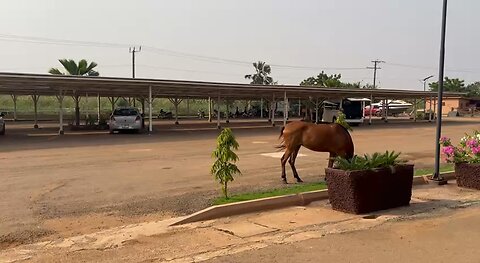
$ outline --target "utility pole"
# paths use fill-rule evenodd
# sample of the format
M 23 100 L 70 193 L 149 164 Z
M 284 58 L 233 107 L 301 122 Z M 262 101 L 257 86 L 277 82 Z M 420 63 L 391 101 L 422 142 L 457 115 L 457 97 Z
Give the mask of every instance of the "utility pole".
M 141 47 L 140 45 L 137 49 L 137 47 L 134 46 L 129 48 L 129 53 L 133 54 L 132 55 L 132 78 L 135 78 L 135 53 L 139 52 L 141 51 Z
M 373 67 L 367 67 L 367 69 L 372 69 L 374 70 L 373 81 L 373 89 L 376 89 L 376 77 L 377 69 L 381 69 L 382 68 L 378 67 L 378 64 L 383 63 L 385 63 L 385 61 L 382 61 L 377 59 L 377 60 L 370 61 L 375 64 L 374 65 Z M 385 109 L 387 101 L 385 99 L 383 105 L 382 116 L 383 114 L 386 121 L 386 109 Z M 372 111 L 372 105 L 373 101 L 371 101 L 370 107 L 370 111 Z M 388 108 L 388 105 L 387 106 Z
M 367 67 L 367 69 L 372 69 L 374 70 L 373 83 L 373 87 L 375 90 L 376 86 L 376 75 L 377 69 L 381 69 L 382 68 L 378 67 L 378 64 L 383 63 L 385 63 L 385 61 L 383 61 L 376 59 L 378 60 L 374 60 L 370 62 L 374 63 L 374 67 Z
M 132 55 L 132 78 L 135 78 L 135 53 L 136 53 L 141 51 L 141 47 L 140 45 L 137 50 L 137 47 L 134 46 L 129 48 L 129 53 L 133 54 Z M 144 116 L 142 118 L 142 127 L 146 126 L 145 125 L 145 116 Z M 136 106 L 136 99 L 134 96 L 133 105 L 135 108 Z M 144 115 L 144 112 L 142 109 L 142 114 Z M 150 122 L 152 122 L 151 118 L 150 117 Z M 145 103 L 141 104 L 144 105 L 144 104 Z M 149 102 L 151 102 L 150 100 Z

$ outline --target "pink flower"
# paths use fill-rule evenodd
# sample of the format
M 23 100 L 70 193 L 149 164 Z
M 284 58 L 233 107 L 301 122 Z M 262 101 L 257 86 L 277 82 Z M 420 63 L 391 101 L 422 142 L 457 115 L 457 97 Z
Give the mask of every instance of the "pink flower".
M 475 146 L 477 147 L 472 147 L 472 150 L 473 154 L 477 154 L 480 153 L 480 146 Z
M 443 148 L 443 153 L 447 155 L 447 156 L 451 156 L 453 155 L 455 150 L 453 146 L 448 146 Z
M 440 138 L 440 142 L 439 143 L 444 146 L 448 146 L 451 145 L 450 139 L 444 136 Z
M 467 145 L 471 148 L 476 147 L 478 144 L 477 140 L 473 139 L 467 141 Z

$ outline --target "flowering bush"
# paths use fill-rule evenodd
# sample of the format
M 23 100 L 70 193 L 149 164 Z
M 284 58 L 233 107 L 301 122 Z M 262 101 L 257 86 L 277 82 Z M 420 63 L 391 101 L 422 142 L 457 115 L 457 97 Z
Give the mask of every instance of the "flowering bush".
M 460 143 L 456 146 L 452 145 L 450 138 L 445 137 L 441 137 L 440 144 L 443 146 L 442 151 L 445 157 L 445 160 L 450 163 L 480 163 L 480 131 L 474 131 L 473 134 L 467 134 L 461 138 Z

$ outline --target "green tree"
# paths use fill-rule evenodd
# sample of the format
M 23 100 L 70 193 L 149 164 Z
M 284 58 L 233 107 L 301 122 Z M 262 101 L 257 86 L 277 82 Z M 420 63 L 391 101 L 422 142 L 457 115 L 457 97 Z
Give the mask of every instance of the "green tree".
M 330 87 L 343 87 L 343 83 L 339 80 L 341 79 L 341 74 L 337 74 L 329 75 L 323 71 L 320 73 L 315 77 L 310 77 L 304 80 L 300 83 L 300 85 L 305 86 L 311 86 Z
M 468 96 L 473 97 L 480 97 L 480 81 L 479 81 L 472 83 L 466 86 L 468 87 L 466 87 L 468 94 Z
M 64 68 L 65 72 L 62 71 L 57 68 L 51 68 L 49 71 L 50 74 L 57 75 L 64 75 L 87 76 L 99 76 L 99 72 L 95 71 L 94 68 L 97 67 L 97 63 L 93 62 L 89 63 L 85 59 L 79 60 L 78 64 L 72 59 L 59 59 L 59 63 L 60 62 Z M 75 103 L 75 125 L 80 126 L 80 106 L 79 108 L 80 96 L 76 94 L 73 96 Z
M 366 84 L 361 88 L 366 89 L 378 89 L 379 87 L 377 84 L 374 88 L 373 84 L 370 84 L 368 83 Z
M 227 128 L 223 129 L 217 139 L 217 148 L 212 152 L 212 157 L 216 159 L 213 165 L 212 165 L 210 173 L 214 176 L 215 180 L 219 182 L 222 186 L 222 192 L 227 199 L 228 197 L 228 182 L 233 181 L 235 174 L 242 174 L 238 168 L 235 163 L 238 161 L 238 157 L 234 151 L 238 149 L 239 145 L 235 138 L 231 129 Z
M 450 79 L 452 78 L 445 77 L 444 82 L 444 91 L 449 92 L 467 92 L 464 82 L 465 81 L 457 78 Z M 431 91 L 438 91 L 438 82 L 433 82 L 429 84 L 429 86 Z
M 271 72 L 271 68 L 270 65 L 266 64 L 265 62 L 259 61 L 253 63 L 256 73 L 252 74 L 245 75 L 245 79 L 252 79 L 251 84 L 264 85 L 270 85 L 275 84 L 272 77 L 270 76 Z

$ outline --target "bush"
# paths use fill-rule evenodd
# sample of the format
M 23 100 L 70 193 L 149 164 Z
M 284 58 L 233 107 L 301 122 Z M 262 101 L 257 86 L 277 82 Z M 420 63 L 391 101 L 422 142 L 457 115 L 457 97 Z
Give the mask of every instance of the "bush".
M 368 170 L 389 167 L 404 163 L 407 161 L 399 159 L 400 153 L 386 151 L 386 152 L 382 154 L 377 152 L 371 155 L 367 154 L 363 156 L 359 156 L 355 155 L 353 158 L 349 159 L 338 157 L 335 159 L 334 166 L 336 169 L 347 170 Z

